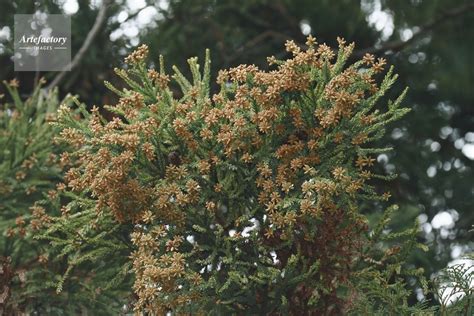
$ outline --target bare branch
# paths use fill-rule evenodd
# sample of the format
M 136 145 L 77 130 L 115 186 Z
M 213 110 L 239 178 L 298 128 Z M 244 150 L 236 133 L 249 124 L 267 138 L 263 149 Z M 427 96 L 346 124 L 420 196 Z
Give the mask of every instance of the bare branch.
M 101 26 L 106 18 L 106 10 L 110 0 L 103 0 L 93 26 L 87 35 L 85 40 L 83 44 L 77 53 L 74 57 L 71 63 L 70 70 L 72 70 L 80 64 L 81 60 L 92 43 L 99 31 Z M 59 82 L 63 79 L 67 72 L 66 71 L 62 71 L 56 75 L 56 76 L 46 88 L 46 92 L 47 91 L 53 88 L 59 84 Z

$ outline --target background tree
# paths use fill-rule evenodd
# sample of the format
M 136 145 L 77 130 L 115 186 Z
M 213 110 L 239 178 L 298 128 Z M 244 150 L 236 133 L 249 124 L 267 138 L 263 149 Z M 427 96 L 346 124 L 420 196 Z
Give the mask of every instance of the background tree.
M 74 212 L 77 207 L 87 205 L 87 199 L 64 194 L 63 169 L 68 157 L 61 155 L 65 148 L 53 142 L 58 130 L 49 124 L 54 121 L 60 103 L 67 106 L 74 101 L 70 95 L 61 101 L 57 98 L 57 88 L 42 94 L 41 85 L 37 86 L 30 98 L 23 101 L 18 92 L 18 82 L 14 80 L 5 85 L 13 102 L 0 103 L 0 232 L 0 315 L 17 315 L 35 313 L 51 315 L 67 315 L 81 313 L 86 310 L 93 310 L 96 315 L 108 315 L 117 313 L 123 306 L 124 296 L 130 293 L 130 284 L 122 283 L 125 278 L 120 271 L 123 248 L 128 248 L 120 239 L 121 235 L 129 236 L 118 229 L 114 229 L 117 225 L 106 217 L 95 218 L 102 229 L 100 241 L 91 227 L 91 213 L 95 215 L 93 207 L 68 218 L 69 212 Z M 114 256 L 117 260 L 105 264 L 104 255 Z M 82 255 L 84 248 L 95 249 L 87 258 Z M 64 206 L 72 197 L 81 201 Z M 39 231 L 50 237 L 46 240 L 39 238 Z M 64 224 L 66 217 L 69 225 Z

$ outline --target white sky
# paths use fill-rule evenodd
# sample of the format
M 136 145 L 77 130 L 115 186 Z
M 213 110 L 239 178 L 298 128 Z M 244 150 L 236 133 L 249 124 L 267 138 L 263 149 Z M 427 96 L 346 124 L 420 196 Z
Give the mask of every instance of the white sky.
M 361 6 L 362 10 L 366 12 L 367 16 L 366 20 L 368 21 L 369 25 L 373 26 L 376 30 L 381 32 L 381 39 L 386 40 L 392 35 L 394 31 L 394 27 L 393 16 L 390 12 L 386 11 L 382 11 L 382 6 L 380 0 L 361 0 Z

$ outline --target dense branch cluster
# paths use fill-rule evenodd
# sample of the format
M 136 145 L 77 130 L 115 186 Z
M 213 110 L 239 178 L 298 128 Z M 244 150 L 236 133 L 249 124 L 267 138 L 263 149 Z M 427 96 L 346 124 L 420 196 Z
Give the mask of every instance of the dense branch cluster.
M 117 220 L 136 225 L 130 239 L 136 248 L 131 255 L 135 277 L 134 291 L 139 296 L 134 309 L 159 313 L 169 311 L 204 311 L 211 307 L 216 311 L 235 312 L 247 310 L 270 314 L 287 312 L 302 314 L 322 312 L 338 313 L 350 307 L 351 277 L 367 248 L 369 226 L 359 209 L 363 200 L 386 200 L 389 194 L 379 195 L 368 182 L 375 175 L 369 170 L 375 159 L 370 155 L 383 150 L 367 148 L 365 144 L 381 137 L 386 124 L 404 115 L 408 109 L 399 108 L 402 97 L 390 103 L 387 111 L 373 110 L 376 102 L 397 78 L 390 70 L 379 87 L 373 77 L 382 71 L 386 61 L 367 55 L 363 60 L 345 68 L 344 64 L 354 47 L 340 39 L 337 57 L 331 48 L 309 36 L 306 51 L 289 41 L 285 47 L 294 57 L 283 62 L 269 57 L 269 62 L 276 65 L 276 70 L 264 71 L 252 65 L 242 65 L 219 73 L 220 92 L 209 96 L 210 60 L 207 54 L 202 75 L 196 58 L 189 59 L 192 81 L 188 81 L 176 68 L 173 78 L 182 91 L 178 99 L 161 62 L 159 71 L 146 69 L 147 46 L 142 46 L 126 59 L 130 70 L 115 70 L 131 88 L 120 91 L 107 84 L 122 97 L 116 106 L 107 108 L 117 116 L 106 123 L 96 108 L 85 114 L 87 123 L 79 123 L 63 108 L 59 121 L 68 126 L 60 136 L 75 148 L 66 155 L 74 161 L 66 176 L 69 188 L 87 192 L 96 200 L 97 212 L 112 212 Z

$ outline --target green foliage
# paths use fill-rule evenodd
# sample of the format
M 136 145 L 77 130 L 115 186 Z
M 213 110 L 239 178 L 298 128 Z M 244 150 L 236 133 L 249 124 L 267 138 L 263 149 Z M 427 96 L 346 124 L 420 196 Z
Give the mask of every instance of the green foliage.
M 466 156 L 461 149 L 462 143 L 472 147 L 474 89 L 471 90 L 474 65 L 474 47 L 472 42 L 466 39 L 474 37 L 474 8 L 471 0 L 421 1 L 404 1 L 392 0 L 370 1 L 290 0 L 250 0 L 244 1 L 178 0 L 169 2 L 169 7 L 157 21 L 157 27 L 143 33 L 142 42 L 149 45 L 153 61 L 162 53 L 169 63 L 185 70 L 187 56 L 201 55 L 207 47 L 213 52 L 212 72 L 240 64 L 255 64 L 264 69 L 266 56 L 273 54 L 279 58 L 286 58 L 288 54 L 281 46 L 288 37 L 304 44 L 302 30 L 309 27 L 317 33 L 322 42 L 333 44 L 338 35 L 356 43 L 355 55 L 360 58 L 366 50 L 376 52 L 395 66 L 400 78 L 388 94 L 391 98 L 407 87 L 411 88 L 404 102 L 411 105 L 412 112 L 402 121 L 390 127 L 377 146 L 389 146 L 396 149 L 386 154 L 377 168 L 381 172 L 396 170 L 401 176 L 386 184 L 391 188 L 394 203 L 400 205 L 402 216 L 397 216 L 399 230 L 409 226 L 418 214 L 427 215 L 426 225 L 440 212 L 447 211 L 460 215 L 453 228 L 449 229 L 449 237 L 436 228 L 421 236 L 430 248 L 429 252 L 416 254 L 409 259 L 411 264 L 424 267 L 426 278 L 434 274 L 452 260 L 450 255 L 453 244 L 473 250 L 473 233 L 468 231 L 474 220 L 472 205 L 474 161 Z M 388 18 L 385 29 L 377 28 L 372 19 L 383 15 Z M 418 34 L 407 42 L 406 34 Z
M 80 67 L 68 74 L 60 84 L 61 91 L 78 93 L 86 104 L 111 104 L 116 100 L 101 84 L 103 78 L 120 87 L 124 86 L 113 75 L 112 67 L 120 64 L 119 59 L 133 49 L 135 39 L 126 36 L 110 41 L 110 34 L 123 34 L 121 27 L 129 22 L 134 23 L 143 13 L 158 10 L 156 18 L 146 26 L 140 24 L 139 41 L 149 45 L 153 61 L 158 61 L 158 54 L 164 54 L 169 66 L 176 65 L 188 76 L 186 61 L 188 57 L 202 54 L 207 47 L 213 51 L 212 72 L 240 64 L 255 64 L 265 68 L 265 57 L 272 53 L 280 59 L 288 56 L 282 45 L 289 37 L 300 43 L 304 42 L 303 31 L 316 30 L 322 42 L 334 44 L 337 35 L 357 43 L 355 55 L 360 58 L 367 49 L 387 58 L 401 76 L 391 92 L 397 95 L 406 85 L 411 87 L 405 103 L 412 105 L 412 113 L 386 134 L 380 143 L 397 149 L 383 156 L 380 171 L 395 169 L 401 176 L 389 182 L 394 202 L 400 205 L 402 213 L 411 215 L 397 217 L 398 228 L 407 227 L 419 213 L 427 216 L 426 229 L 437 212 L 447 211 L 460 215 L 455 228 L 449 229 L 449 238 L 442 229 L 434 229 L 422 236 L 430 248 L 430 252 L 414 255 L 410 260 L 412 264 L 424 266 L 427 277 L 437 272 L 449 262 L 452 244 L 472 248 L 472 233 L 467 232 L 473 220 L 470 197 L 473 189 L 473 161 L 460 150 L 463 143 L 472 146 L 472 121 L 474 93 L 472 89 L 473 45 L 468 39 L 474 36 L 474 8 L 471 0 L 431 1 L 370 1 L 292 0 L 242 0 L 237 2 L 228 0 L 146 0 L 143 9 L 130 9 L 125 1 L 113 1 L 107 11 L 107 22 L 81 61 Z M 57 14 L 63 9 L 61 1 L 23 1 L 5 2 L 0 13 L 0 28 L 7 26 L 13 31 L 13 16 L 17 13 L 31 13 L 37 10 Z M 78 1 L 79 9 L 72 17 L 72 41 L 73 53 L 77 51 L 94 23 L 99 7 L 90 1 Z M 33 73 L 14 73 L 11 58 L 14 43 L 2 41 L 3 54 L 0 58 L 3 79 L 19 76 L 22 82 L 22 93 L 30 93 L 35 77 Z M 371 20 L 382 13 L 387 17 L 387 27 L 382 30 Z M 52 79 L 56 72 L 44 74 Z M 406 42 L 410 34 L 416 35 Z
M 56 90 L 44 95 L 39 86 L 25 102 L 21 99 L 17 90 L 18 82 L 13 80 L 10 84 L 6 84 L 11 102 L 2 104 L 0 110 L 0 223 L 1 227 L 0 248 L 2 259 L 6 264 L 4 268 L 12 272 L 10 277 L 2 280 L 5 295 L 4 312 L 8 314 L 23 311 L 33 311 L 37 307 L 41 309 L 45 306 L 54 306 L 54 301 L 45 290 L 48 286 L 46 279 L 54 276 L 48 268 L 48 252 L 45 248 L 45 244 L 36 242 L 32 236 L 35 230 L 46 224 L 59 208 L 59 200 L 55 186 L 60 183 L 62 177 L 57 155 L 61 150 L 51 142 L 56 131 L 46 122 L 53 120 L 59 103 Z M 43 199 L 47 200 L 48 214 L 45 209 L 35 203 Z M 66 103 L 71 101 L 66 99 Z
M 390 68 L 379 87 L 371 78 L 383 69 L 385 61 L 368 56 L 352 65 L 344 66 L 353 47 L 341 41 L 336 61 L 330 48 L 324 45 L 314 47 L 314 38 L 308 38 L 309 49 L 303 52 L 292 42 L 287 42 L 287 50 L 295 56 L 287 61 L 269 60 L 278 66 L 274 72 L 264 72 L 252 66 L 242 66 L 219 73 L 220 92 L 210 96 L 210 61 L 208 52 L 202 71 L 195 58 L 188 59 L 192 80 L 188 80 L 175 66 L 172 78 L 181 91 L 175 93 L 161 59 L 159 71 L 147 68 L 144 60 L 148 51 L 144 45 L 126 59 L 130 69 L 115 71 L 130 87 L 119 90 L 109 83 L 105 85 L 121 96 L 117 105 L 106 108 L 117 116 L 107 122 L 95 108 L 90 114 L 82 108 L 80 121 L 65 107 L 59 111 L 61 138 L 70 144 L 69 155 L 72 161 L 66 177 L 70 189 L 69 216 L 58 220 L 44 236 L 68 253 L 73 249 L 64 279 L 75 266 L 87 261 L 95 264 L 104 257 L 131 250 L 114 239 L 110 244 L 107 235 L 118 230 L 129 233 L 133 247 L 129 263 L 119 260 L 113 270 L 127 271 L 130 263 L 135 277 L 136 312 L 153 313 L 262 314 L 339 314 L 343 313 L 384 315 L 415 314 L 430 311 L 422 304 L 412 305 L 408 301 L 411 292 L 405 285 L 405 279 L 419 280 L 427 293 L 421 270 L 406 266 L 406 258 L 416 247 L 425 248 L 417 243 L 418 226 L 401 232 L 385 233 L 396 206 L 388 207 L 377 226 L 368 227 L 367 208 L 380 209 L 389 196 L 371 183 L 370 179 L 392 179 L 393 175 L 374 174 L 370 170 L 375 160 L 369 155 L 385 152 L 388 148 L 373 148 L 367 145 L 383 136 L 386 126 L 409 111 L 401 106 L 405 91 L 383 110 L 375 106 L 397 79 Z
M 472 42 L 465 39 L 473 36 L 474 24 L 472 5 L 469 0 L 449 1 L 381 1 L 381 9 L 393 16 L 394 30 L 389 39 L 369 23 L 368 15 L 377 7 L 379 1 L 354 2 L 321 0 L 281 0 L 217 1 L 203 0 L 195 1 L 171 0 L 165 9 L 161 0 L 147 0 L 146 4 L 156 8 L 160 15 L 156 27 L 140 30 L 140 40 L 150 46 L 153 60 L 158 60 L 158 52 L 164 54 L 170 65 L 175 64 L 188 76 L 192 72 L 185 72 L 186 57 L 203 53 L 207 46 L 213 51 L 212 72 L 242 63 L 254 63 L 265 68 L 264 57 L 271 53 L 281 58 L 288 56 L 281 45 L 288 37 L 304 43 L 301 25 L 317 30 L 320 40 L 330 43 L 340 34 L 358 44 L 357 57 L 361 51 L 382 47 L 378 52 L 395 65 L 400 77 L 391 92 L 396 94 L 408 85 L 411 89 L 404 103 L 412 105 L 412 113 L 396 125 L 392 133 L 388 132 L 376 146 L 394 148 L 376 169 L 381 175 L 373 175 L 375 189 L 389 185 L 393 194 L 392 203 L 400 204 L 400 210 L 394 213 L 392 222 L 386 221 L 389 227 L 380 229 L 381 239 L 376 245 L 385 247 L 394 240 L 384 235 L 385 230 L 403 231 L 420 212 L 427 215 L 426 227 L 438 212 L 448 210 L 460 216 L 454 229 L 449 229 L 449 238 L 437 228 L 424 235 L 429 252 L 414 251 L 408 260 L 411 266 L 424 266 L 426 277 L 436 272 L 450 260 L 450 248 L 451 244 L 472 247 L 472 233 L 466 232 L 472 223 L 471 200 L 473 163 L 460 150 L 459 144 L 471 142 L 468 132 L 472 132 L 472 60 L 473 50 Z M 105 78 L 117 86 L 122 87 L 113 77 L 110 65 L 118 63 L 117 56 L 126 54 L 131 45 L 125 45 L 127 38 L 111 42 L 108 35 L 122 24 L 113 16 L 122 11 L 127 13 L 126 22 L 133 20 L 140 11 L 130 11 L 119 0 L 107 11 L 108 23 L 81 62 L 81 67 L 67 75 L 60 85 L 62 91 L 74 90 L 88 104 L 107 104 L 114 101 L 99 82 Z M 14 13 L 31 13 L 38 9 L 50 13 L 61 13 L 61 4 L 56 1 L 17 1 L 3 4 L 0 14 L 0 27 L 9 26 L 12 31 Z M 79 48 L 94 21 L 98 8 L 87 1 L 79 1 L 79 11 L 72 16 L 73 52 Z M 63 245 L 69 252 L 63 257 L 64 263 L 53 274 L 59 276 L 49 288 L 56 290 L 57 282 L 67 269 L 68 254 L 74 257 L 75 248 L 62 238 L 68 236 L 66 240 L 75 240 L 59 218 L 55 223 L 56 227 L 42 236 L 49 239 L 58 238 L 57 253 L 61 253 Z M 0 57 L 3 79 L 13 77 L 12 43 L 2 42 L 5 54 Z M 362 211 L 372 225 L 381 215 L 379 202 L 365 201 Z M 32 194 L 41 196 L 39 189 L 24 199 L 23 188 L 16 185 L 17 204 L 23 204 L 21 214 L 32 214 L 25 207 L 31 206 Z M 32 73 L 16 73 L 22 80 L 22 93 L 30 93 L 35 79 Z M 21 231 L 15 225 L 16 213 L 10 209 L 5 224 L 0 223 L 2 234 L 14 226 L 16 234 Z M 432 25 L 409 41 L 401 40 L 404 35 L 424 25 Z M 16 250 L 26 249 L 24 259 L 30 256 L 29 247 L 17 248 L 20 241 L 17 234 L 9 240 Z M 87 260 L 71 268 L 71 272 L 96 266 Z M 73 212 L 85 212 L 84 219 L 93 214 L 92 207 L 75 207 Z M 359 149 L 362 155 L 379 154 L 385 150 Z M 398 39 L 403 44 L 393 51 L 384 49 Z M 402 177 L 386 176 L 384 171 L 393 170 L 394 165 Z M 50 207 L 45 204 L 38 204 L 47 207 L 47 213 L 59 214 L 59 206 Z M 383 96 L 375 106 L 383 110 L 386 104 Z M 427 176 L 427 168 L 438 170 L 435 177 Z M 105 227 L 112 227 L 106 214 L 102 214 Z M 79 247 L 78 256 L 83 256 L 89 250 Z M 167 156 L 162 154 L 158 163 L 166 164 Z M 433 150 L 432 142 L 440 143 L 440 150 Z M 394 179 L 389 183 L 375 182 L 379 179 Z M 0 192 L 0 207 L 4 205 L 3 192 Z M 168 104 L 172 103 L 171 96 L 165 94 Z M 125 96 L 120 88 L 115 91 L 120 96 Z M 52 78 L 57 74 L 53 72 L 44 75 Z M 80 195 L 80 199 L 90 199 L 88 195 Z M 127 235 L 131 228 L 125 228 L 123 235 Z M 144 174 L 148 181 L 153 181 L 151 176 Z M 13 278 L 20 284 L 18 274 Z M 29 231 L 23 240 L 30 239 Z M 196 225 L 198 231 L 206 227 Z M 89 232 L 88 239 L 97 232 Z M 430 305 L 437 301 L 430 297 Z M 458 13 L 450 16 L 454 8 Z M 412 293 L 411 304 L 416 300 Z M 63 292 L 72 293 L 68 290 L 67 285 Z M 172 92 L 180 89 L 172 86 Z M 45 298 L 51 292 L 44 292 Z
M 119 225 L 108 216 L 104 214 L 97 214 L 92 200 L 66 192 L 65 195 L 74 201 L 67 204 L 67 213 L 72 215 L 54 217 L 48 227 L 40 233 L 35 235 L 35 239 L 49 241 L 48 249 L 56 259 L 65 262 L 56 272 L 55 281 L 51 284 L 57 295 L 74 296 L 82 310 L 92 312 L 98 315 L 107 315 L 119 313 L 130 298 L 126 297 L 130 295 L 131 279 L 129 271 L 131 267 L 127 260 L 130 250 L 129 234 L 127 227 Z
M 470 261 L 469 263 L 461 263 L 451 265 L 441 271 L 435 280 L 435 286 L 440 303 L 439 313 L 441 316 L 454 315 L 472 315 L 474 306 L 474 269 Z
M 61 209 L 62 205 L 74 199 L 67 207 L 89 206 L 77 197 L 63 192 L 62 185 L 62 168 L 64 161 L 59 159 L 59 154 L 65 149 L 53 141 L 59 130 L 48 123 L 54 121 L 59 104 L 70 107 L 73 103 L 73 98 L 69 96 L 60 103 L 57 97 L 57 91 L 52 91 L 45 95 L 39 85 L 30 97 L 24 101 L 19 95 L 16 80 L 10 83 L 6 84 L 11 102 L 2 104 L 0 110 L 0 220 L 1 230 L 0 244 L 2 271 L 1 285 L 2 293 L 2 315 L 16 315 L 22 313 L 37 313 L 51 315 L 72 315 L 87 310 L 94 311 L 94 315 L 109 315 L 118 311 L 122 306 L 120 283 L 128 277 L 127 270 L 121 271 L 104 259 L 112 257 L 121 258 L 124 247 L 109 236 L 127 233 L 118 232 L 115 225 L 105 218 L 90 215 L 91 209 L 72 215 L 66 225 L 60 213 L 67 213 L 67 209 Z M 92 236 L 91 217 L 98 221 L 104 229 Z M 77 236 L 81 236 L 94 251 L 84 254 L 86 248 Z M 92 266 L 84 263 L 88 260 L 94 260 Z M 66 276 L 73 281 L 67 283 Z M 129 290 L 130 285 L 124 287 Z M 103 285 L 103 290 L 98 288 Z
M 1 176 L 0 190 L 2 194 L 2 216 L 8 221 L 2 221 L 3 231 L 12 226 L 15 217 L 28 213 L 25 211 L 37 200 L 41 198 L 50 190 L 54 189 L 60 178 L 60 169 L 55 160 L 55 155 L 58 151 L 51 142 L 55 131 L 45 123 L 53 118 L 59 102 L 56 97 L 57 92 L 52 92 L 46 97 L 42 96 L 40 88 L 36 89 L 33 94 L 26 102 L 22 102 L 15 85 L 7 85 L 13 104 L 3 104 L 1 109 L 0 122 L 1 133 L 0 146 L 1 150 L 0 155 L 0 168 Z
M 51 126 L 58 103 L 55 91 L 45 96 L 39 88 L 23 103 L 13 82 L 8 87 L 13 103 L 3 105 L 0 113 L 1 183 L 0 225 L 3 229 L 0 285 L 8 303 L 1 311 L 65 315 L 91 312 L 98 315 L 116 314 L 134 304 L 137 313 L 279 314 L 422 315 L 470 314 L 472 310 L 472 268 L 463 264 L 449 267 L 436 279 L 441 308 L 429 308 L 426 300 L 413 305 L 411 286 L 419 287 L 425 296 L 430 292 L 422 270 L 406 262 L 418 249 L 427 251 L 427 245 L 418 243 L 419 227 L 392 231 L 400 222 L 396 204 L 381 212 L 390 194 L 382 194 L 380 180 L 394 180 L 396 174 L 373 174 L 373 156 L 390 151 L 392 147 L 372 147 L 383 138 L 388 125 L 409 112 L 400 106 L 407 92 L 385 103 L 387 91 L 397 82 L 391 67 L 378 87 L 371 78 L 379 72 L 385 61 L 372 61 L 370 56 L 346 67 L 352 47 L 341 42 L 336 60 L 325 44 L 315 48 L 309 38 L 308 50 L 302 51 L 291 41 L 286 46 L 294 58 L 284 61 L 269 58 L 276 70 L 269 73 L 247 65 L 220 72 L 218 83 L 222 89 L 212 96 L 209 50 L 202 70 L 194 57 L 188 60 L 191 80 L 174 66 L 171 85 L 161 57 L 159 71 L 147 68 L 143 58 L 147 52 L 144 46 L 128 57 L 129 69 L 114 71 L 129 87 L 121 90 L 107 81 L 105 85 L 121 97 L 117 106 L 105 106 L 115 116 L 108 122 L 95 107 L 91 112 L 69 96 L 59 111 L 59 122 Z M 56 143 L 54 135 L 70 144 L 60 161 L 56 155 L 67 148 Z M 69 190 L 61 184 L 63 166 Z

